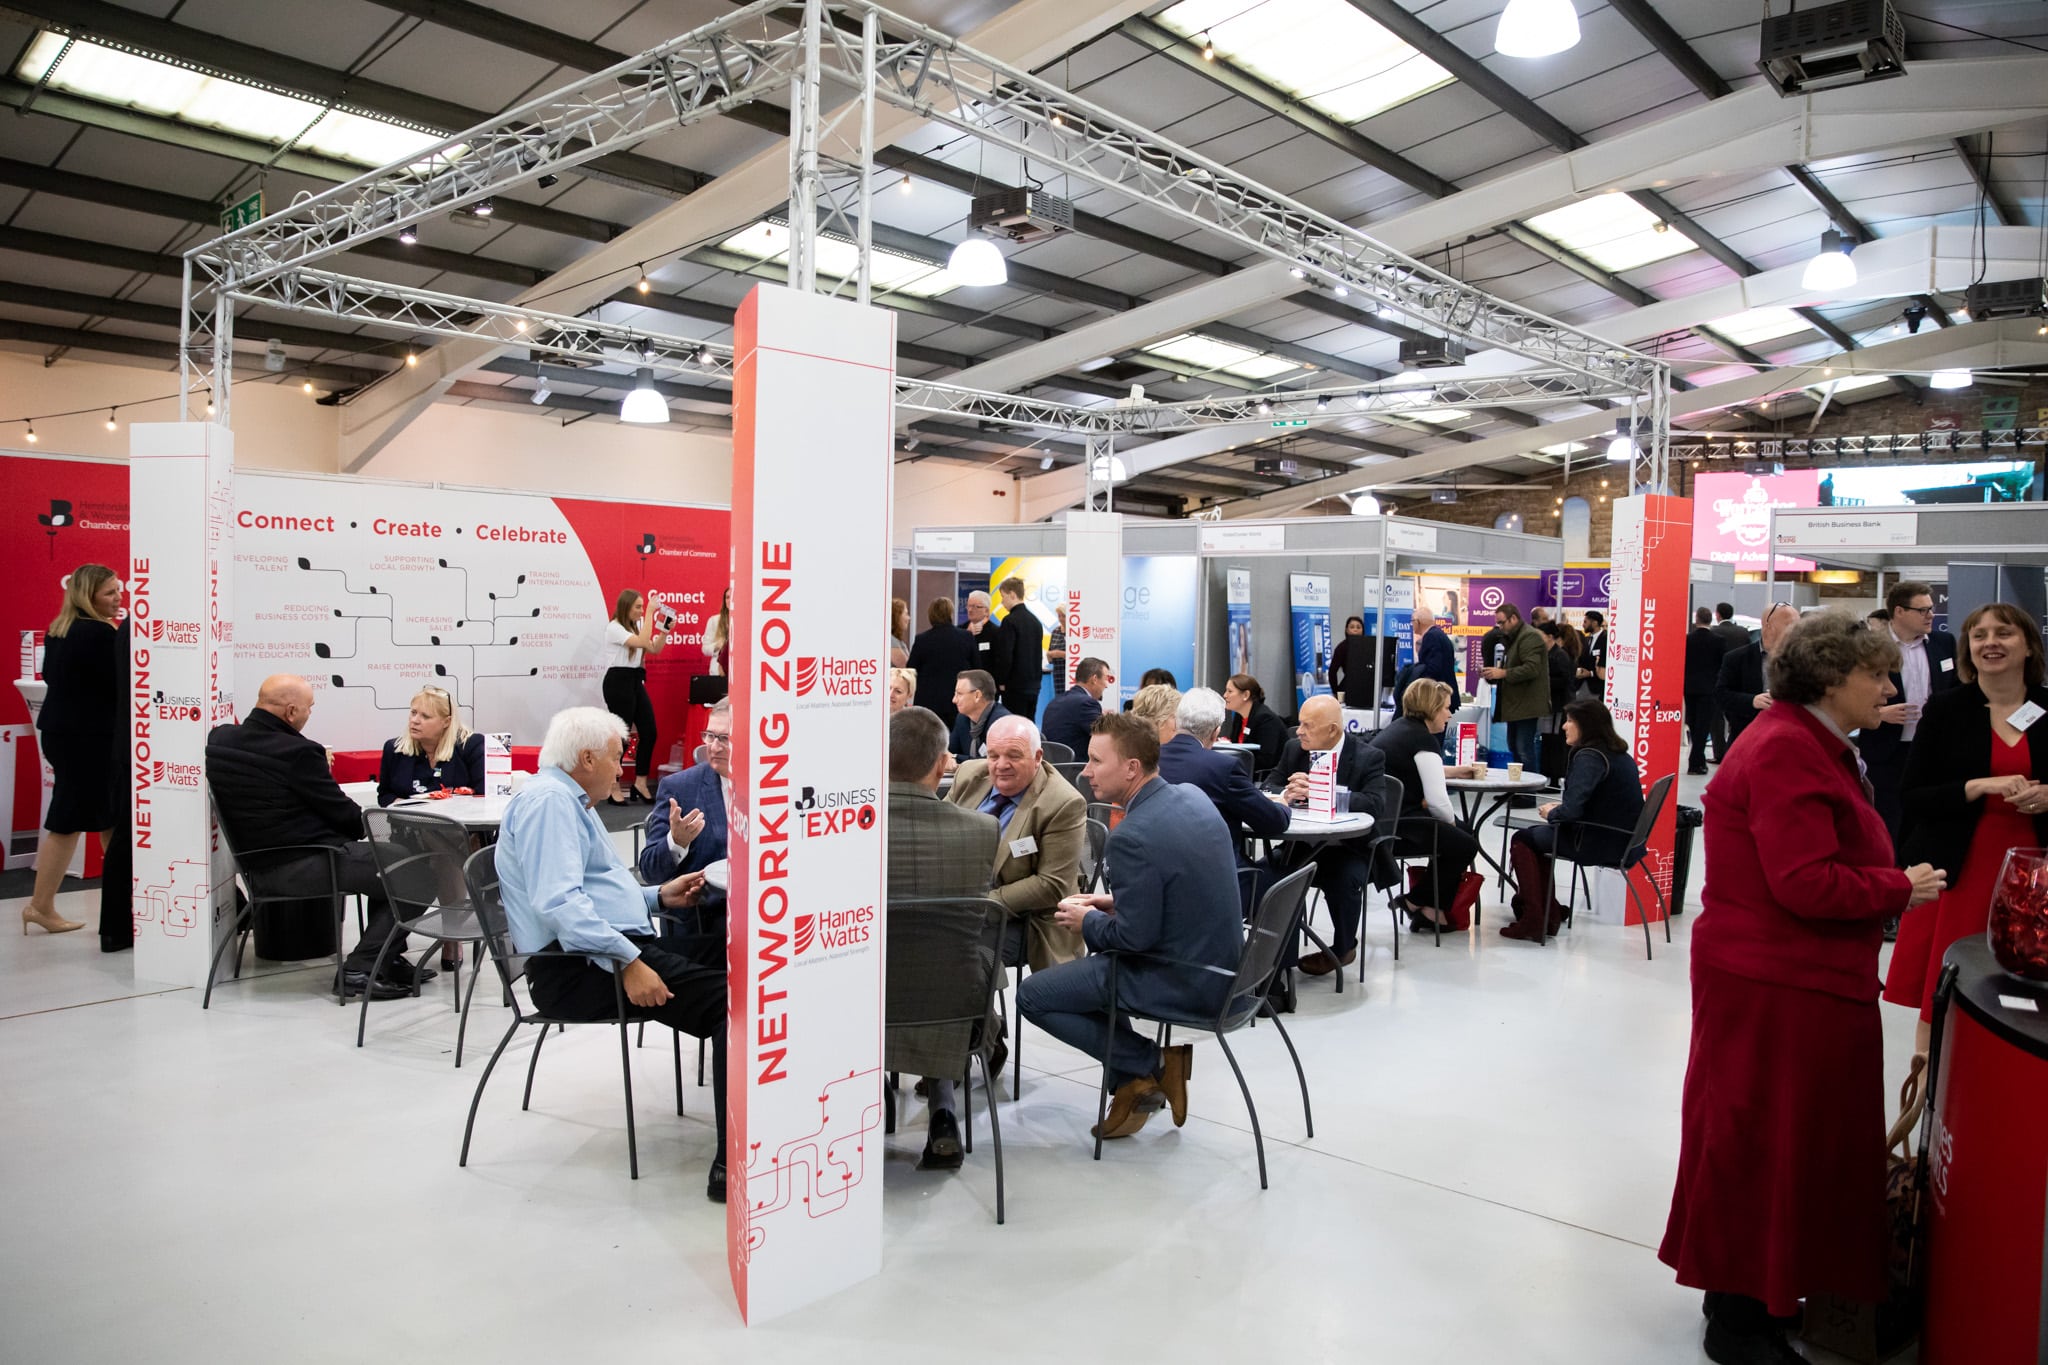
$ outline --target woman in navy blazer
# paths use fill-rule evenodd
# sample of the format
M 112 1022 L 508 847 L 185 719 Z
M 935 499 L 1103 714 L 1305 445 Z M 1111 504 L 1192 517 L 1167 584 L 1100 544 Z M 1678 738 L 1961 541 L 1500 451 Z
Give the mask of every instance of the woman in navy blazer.
M 1502 936 L 1541 942 L 1560 927 L 1566 908 L 1553 897 L 1552 872 L 1559 848 L 1582 864 L 1612 866 L 1620 863 L 1644 801 L 1640 772 L 1603 701 L 1582 697 L 1564 708 L 1564 731 L 1569 753 L 1561 800 L 1538 809 L 1546 824 L 1517 831 L 1509 845 L 1516 886 L 1512 904 L 1518 919 L 1500 930 Z
M 439 687 L 426 686 L 411 700 L 406 735 L 384 742 L 378 782 L 378 806 L 444 789 L 482 792 L 485 780 L 484 738 L 464 725 L 455 714 L 451 693 Z

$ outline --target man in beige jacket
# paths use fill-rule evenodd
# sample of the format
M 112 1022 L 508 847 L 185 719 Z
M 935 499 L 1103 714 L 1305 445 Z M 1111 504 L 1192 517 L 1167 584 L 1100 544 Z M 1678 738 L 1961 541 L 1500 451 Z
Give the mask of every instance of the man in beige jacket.
M 947 799 L 954 804 L 996 817 L 1002 830 L 995 853 L 992 896 L 1007 907 L 1012 917 L 1004 950 L 1005 966 L 1027 962 L 1034 971 L 1081 956 L 1080 934 L 1057 926 L 1052 915 L 1061 899 L 1075 894 L 1086 837 L 1086 801 L 1043 757 L 1039 732 L 1032 720 L 1006 715 L 992 724 L 986 738 L 987 758 L 960 763 Z

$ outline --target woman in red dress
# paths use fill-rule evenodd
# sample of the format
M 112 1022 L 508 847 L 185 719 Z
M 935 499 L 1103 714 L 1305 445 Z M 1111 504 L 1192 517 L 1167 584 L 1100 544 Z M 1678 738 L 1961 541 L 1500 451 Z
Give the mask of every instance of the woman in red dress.
M 1959 940 L 1986 932 L 1990 901 L 2007 849 L 2048 845 L 2048 727 L 2037 724 L 2048 711 L 2042 636 L 2036 624 L 2019 607 L 1994 602 L 1966 617 L 1956 669 L 1963 686 L 1934 696 L 1924 708 L 1902 782 L 1902 853 L 1907 860 L 1928 860 L 1951 871 L 1952 888 L 1935 902 L 1904 916 L 1885 982 L 1884 999 L 1920 1010 L 1919 1052 L 1926 1053 L 1934 985 L 1946 950 Z
M 1870 632 L 1845 611 L 1805 616 L 1787 632 L 1769 658 L 1769 701 L 1706 789 L 1704 910 L 1692 932 L 1693 1020 L 1676 1187 L 1660 1256 L 1682 1284 L 1706 1290 L 1706 1354 L 1721 1365 L 1798 1361 L 1779 1324 L 1806 1295 L 1825 1292 L 1875 1303 L 1885 1290 L 1885 1117 L 1877 964 L 1885 918 L 1939 895 L 1943 874 L 1923 864 L 1900 871 L 1847 733 L 1877 723 L 1900 655 L 1888 634 Z

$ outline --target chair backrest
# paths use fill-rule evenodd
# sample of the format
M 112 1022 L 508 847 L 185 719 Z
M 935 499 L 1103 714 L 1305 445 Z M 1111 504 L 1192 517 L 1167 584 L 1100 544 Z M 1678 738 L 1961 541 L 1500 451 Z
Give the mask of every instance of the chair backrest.
M 979 1022 L 987 1016 L 999 967 L 996 961 L 1008 912 L 1001 903 L 986 897 L 939 897 L 931 898 L 892 898 L 887 902 L 885 1027 Z
M 1055 769 L 1068 784 L 1079 790 L 1082 782 L 1081 775 L 1086 766 L 1084 762 L 1069 761 L 1054 763 Z
M 1092 806 L 1098 803 L 1091 786 L 1081 771 L 1078 770 L 1069 777 L 1070 782 L 1088 804 Z M 1085 763 L 1081 766 L 1085 768 Z
M 1083 891 L 1101 890 L 1106 881 L 1107 871 L 1104 857 L 1109 831 L 1107 822 L 1095 818 L 1091 815 L 1086 821 L 1086 861 L 1079 874 L 1077 883 Z
M 1371 839 L 1372 857 L 1371 877 L 1375 888 L 1384 889 L 1398 886 L 1403 871 L 1395 849 L 1399 839 L 1397 824 L 1405 802 L 1405 785 L 1399 778 L 1388 775 L 1380 778 L 1382 803 Z
M 1051 763 L 1057 768 L 1064 764 L 1072 764 L 1075 760 L 1074 752 L 1070 746 L 1056 741 L 1042 740 L 1041 747 L 1044 760 Z
M 1622 865 L 1630 868 L 1646 854 L 1649 838 L 1676 779 L 1676 774 L 1667 774 L 1653 783 L 1641 809 Z
M 1315 865 L 1311 862 L 1268 888 L 1252 917 L 1229 996 L 1219 1019 L 1218 1031 L 1229 1031 L 1243 1025 L 1258 1012 L 1287 947 L 1297 932 Z
M 425 810 L 378 808 L 364 811 L 364 823 L 377 864 L 381 884 L 398 920 L 409 923 L 437 908 L 452 910 L 466 906 L 469 900 L 464 878 L 464 865 L 470 851 L 468 831 L 459 823 Z
M 496 845 L 486 845 L 468 858 L 462 867 L 469 901 L 477 916 L 480 929 L 507 996 L 514 1001 L 515 1013 L 518 1008 L 512 986 L 525 972 L 528 960 L 514 950 L 495 866 Z

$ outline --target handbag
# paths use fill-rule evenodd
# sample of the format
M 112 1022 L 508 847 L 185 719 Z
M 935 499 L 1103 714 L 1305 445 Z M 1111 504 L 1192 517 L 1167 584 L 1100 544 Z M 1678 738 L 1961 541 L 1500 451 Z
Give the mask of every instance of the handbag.
M 1446 927 L 1460 933 L 1469 929 L 1481 894 L 1484 888 L 1484 878 L 1479 874 L 1469 870 L 1462 875 L 1450 907 L 1434 907 L 1446 910 L 1448 922 Z M 1430 871 L 1427 867 L 1409 868 L 1409 896 L 1412 902 L 1424 903 L 1423 894 L 1429 889 Z

